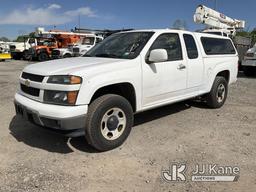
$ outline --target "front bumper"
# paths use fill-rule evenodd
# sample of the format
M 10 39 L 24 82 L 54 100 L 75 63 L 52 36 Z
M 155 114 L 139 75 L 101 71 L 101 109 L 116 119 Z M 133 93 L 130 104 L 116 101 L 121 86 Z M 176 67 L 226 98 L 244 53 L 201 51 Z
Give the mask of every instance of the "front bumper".
M 256 67 L 256 60 L 250 59 L 246 59 L 248 60 L 243 60 L 242 62 L 242 66 L 252 66 Z
M 36 125 L 53 129 L 56 131 L 67 131 L 67 133 L 71 133 L 79 131 L 84 130 L 86 118 L 86 114 L 88 109 L 88 105 L 76 106 L 65 106 L 46 104 L 38 102 L 16 93 L 14 102 L 17 115 L 21 115 L 25 119 Z M 67 136 L 72 136 L 72 134 L 71 134 Z

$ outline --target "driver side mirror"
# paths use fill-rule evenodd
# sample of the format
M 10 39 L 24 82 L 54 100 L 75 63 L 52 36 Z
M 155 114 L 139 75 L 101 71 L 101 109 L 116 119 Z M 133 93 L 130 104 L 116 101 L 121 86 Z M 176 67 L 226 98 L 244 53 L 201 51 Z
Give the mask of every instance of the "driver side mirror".
M 149 63 L 154 63 L 167 61 L 168 59 L 168 55 L 166 50 L 164 49 L 155 49 L 151 51 L 150 51 L 148 59 Z

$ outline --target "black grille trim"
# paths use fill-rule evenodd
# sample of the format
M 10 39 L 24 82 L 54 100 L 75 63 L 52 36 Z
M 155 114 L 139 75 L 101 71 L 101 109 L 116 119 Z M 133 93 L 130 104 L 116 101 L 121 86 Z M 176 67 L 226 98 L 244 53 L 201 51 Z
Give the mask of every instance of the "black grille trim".
M 73 52 L 78 53 L 80 52 L 80 49 L 78 48 L 73 48 Z
M 42 82 L 44 78 L 44 76 L 32 74 L 24 72 L 23 72 L 21 77 L 24 79 L 28 79 L 32 81 L 38 82 Z
M 27 94 L 37 97 L 39 97 L 40 91 L 41 90 L 36 88 L 30 87 L 28 87 L 22 84 L 20 84 L 21 88 L 22 91 Z
M 58 50 L 53 50 L 52 52 L 52 56 L 53 55 L 59 56 L 60 55 L 60 51 Z

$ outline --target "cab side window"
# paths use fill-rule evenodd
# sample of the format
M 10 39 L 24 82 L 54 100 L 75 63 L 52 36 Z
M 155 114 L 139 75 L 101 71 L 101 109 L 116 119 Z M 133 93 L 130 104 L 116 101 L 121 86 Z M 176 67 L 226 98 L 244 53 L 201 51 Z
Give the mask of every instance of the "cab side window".
M 179 35 L 175 33 L 164 33 L 166 34 L 161 34 L 155 41 L 152 45 L 150 49 L 150 51 L 156 49 L 164 49 L 167 51 L 168 57 L 168 61 L 172 61 L 181 60 L 183 59 L 182 52 L 182 50 Z
M 186 47 L 187 53 L 189 59 L 194 59 L 198 58 L 198 52 L 196 44 L 194 39 L 192 35 L 186 34 L 183 35 Z

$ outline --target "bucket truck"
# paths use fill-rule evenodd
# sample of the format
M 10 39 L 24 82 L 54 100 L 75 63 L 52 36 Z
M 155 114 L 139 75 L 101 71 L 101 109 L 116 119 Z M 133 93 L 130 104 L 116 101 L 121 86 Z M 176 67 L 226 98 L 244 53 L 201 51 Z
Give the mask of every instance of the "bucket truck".
M 45 44 L 34 47 L 34 52 L 32 49 L 32 57 L 34 58 L 38 58 L 40 62 L 41 61 L 47 60 L 51 58 L 56 59 L 54 58 L 69 57 L 74 56 L 74 52 L 78 50 L 82 51 L 84 46 L 88 49 L 95 45 L 95 41 L 96 41 L 98 37 L 97 38 L 94 34 L 82 33 L 70 32 L 55 30 L 45 31 L 43 27 L 42 29 L 40 27 L 36 29 L 36 34 L 38 37 L 45 38 L 49 38 L 49 36 L 52 40 L 50 44 Z M 90 42 L 86 44 L 81 43 L 83 39 L 88 39 Z M 93 39 L 93 43 L 91 44 L 90 45 L 91 39 Z M 103 39 L 99 37 L 101 41 Z M 78 51 L 78 56 L 80 55 Z
M 244 37 L 236 35 L 236 31 L 240 29 L 244 29 L 245 27 L 245 21 L 236 19 L 226 16 L 226 15 L 215 10 L 207 7 L 203 5 L 199 5 L 196 9 L 194 16 L 194 22 L 198 24 L 202 24 L 206 25 L 206 29 L 201 32 L 212 34 L 224 36 L 229 36 L 233 41 L 237 49 L 239 56 L 239 68 L 241 68 L 241 64 L 245 54 L 248 49 L 250 48 L 251 44 L 251 38 Z
M 196 10 L 196 11 L 194 15 L 194 22 L 200 24 L 204 24 L 206 25 L 208 29 L 207 29 L 203 32 L 211 33 L 219 35 L 228 36 L 226 35 L 235 36 L 237 28 L 238 29 L 243 29 L 245 26 L 245 21 L 231 18 L 217 11 L 207 7 L 203 5 L 199 5 Z

